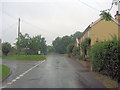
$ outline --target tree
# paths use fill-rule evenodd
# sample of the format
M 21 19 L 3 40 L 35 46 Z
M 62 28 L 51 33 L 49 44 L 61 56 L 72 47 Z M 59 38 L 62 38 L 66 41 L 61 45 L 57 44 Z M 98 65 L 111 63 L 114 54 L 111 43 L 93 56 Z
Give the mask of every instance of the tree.
M 54 43 L 52 43 L 54 48 L 56 52 L 62 54 L 67 53 L 67 46 L 71 43 L 73 42 L 71 37 L 69 36 L 63 36 L 62 38 L 58 37 L 52 42 Z
M 76 32 L 76 33 L 70 36 L 66 36 L 68 35 L 61 37 L 63 38 L 58 37 L 54 40 L 52 44 L 53 44 L 53 48 L 54 48 L 56 52 L 62 54 L 67 53 L 67 46 L 72 43 L 75 43 L 77 37 L 78 38 L 81 34 L 81 32 Z
M 107 21 L 111 21 L 112 19 L 111 20 L 112 17 L 110 13 L 105 11 L 104 9 L 103 12 L 102 10 L 100 16 Z
M 5 43 L 2 43 L 2 50 L 3 54 L 7 56 L 11 49 L 11 44 L 7 42 L 3 42 Z
M 73 43 L 77 42 L 76 41 L 76 38 L 80 37 L 80 36 L 82 33 L 78 31 L 72 35 L 71 36 L 72 40 L 73 38 Z
M 47 53 L 51 53 L 55 51 L 53 47 L 54 46 L 47 46 Z
M 38 51 L 42 51 L 40 52 L 45 54 L 47 52 L 47 48 L 46 41 L 44 37 L 41 37 L 41 35 L 36 35 L 38 36 L 30 37 L 27 33 L 24 35 L 20 34 L 19 43 L 17 40 L 17 43 L 16 43 L 19 48 L 20 48 L 21 52 L 25 52 L 27 54 L 31 54 L 29 55 L 34 54 L 38 54 Z

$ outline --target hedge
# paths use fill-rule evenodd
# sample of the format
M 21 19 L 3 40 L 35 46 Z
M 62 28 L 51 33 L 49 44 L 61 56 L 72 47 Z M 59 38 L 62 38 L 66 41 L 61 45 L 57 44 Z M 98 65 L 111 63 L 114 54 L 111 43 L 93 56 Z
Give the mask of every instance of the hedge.
M 113 78 L 114 79 L 118 79 L 118 81 L 120 80 L 118 75 L 120 75 L 118 70 L 120 70 L 120 57 L 119 59 L 120 55 L 120 51 L 119 53 L 120 49 L 120 41 L 116 40 L 111 40 L 113 41 L 106 41 L 102 43 L 94 44 L 96 45 L 92 46 L 90 53 L 92 60 L 92 65 L 93 71 L 96 71 L 101 73 L 105 75 L 107 75 Z

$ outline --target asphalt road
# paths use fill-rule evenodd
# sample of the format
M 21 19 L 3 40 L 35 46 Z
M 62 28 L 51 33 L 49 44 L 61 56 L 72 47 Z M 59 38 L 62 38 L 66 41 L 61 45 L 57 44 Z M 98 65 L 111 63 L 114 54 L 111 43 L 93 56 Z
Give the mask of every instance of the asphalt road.
M 58 55 L 50 55 L 46 60 L 46 61 L 42 63 L 38 66 L 34 68 L 19 79 L 17 80 L 13 83 L 5 87 L 10 88 L 105 88 L 102 84 L 91 75 L 87 69 L 81 66 L 80 65 L 80 64 L 70 59 L 70 58 Z M 16 76 L 26 70 L 23 70 L 25 69 L 27 70 L 28 69 L 24 67 L 31 67 L 36 64 L 32 62 L 32 64 L 29 62 L 29 64 L 27 64 L 28 62 L 24 62 L 24 64 L 19 65 L 19 68 L 21 68 L 18 72 Z

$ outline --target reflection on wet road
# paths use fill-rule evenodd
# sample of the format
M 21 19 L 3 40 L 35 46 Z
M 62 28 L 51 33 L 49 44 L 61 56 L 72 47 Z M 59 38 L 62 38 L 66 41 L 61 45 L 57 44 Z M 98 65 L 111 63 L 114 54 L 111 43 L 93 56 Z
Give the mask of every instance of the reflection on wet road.
M 58 55 L 49 55 L 45 62 L 40 64 L 40 65 L 29 72 L 22 77 L 14 83 L 10 85 L 7 86 L 7 88 L 104 88 L 104 86 L 91 75 L 90 75 L 88 70 L 87 69 L 80 66 L 80 64 L 70 59 L 70 58 Z M 21 74 L 22 73 L 26 70 L 30 68 L 35 65 L 36 62 L 28 62 L 20 61 L 22 62 L 13 61 L 8 63 L 9 67 L 12 67 L 14 72 L 12 73 L 15 75 L 11 75 L 11 77 L 9 79 Z M 4 62 L 5 64 L 5 61 Z

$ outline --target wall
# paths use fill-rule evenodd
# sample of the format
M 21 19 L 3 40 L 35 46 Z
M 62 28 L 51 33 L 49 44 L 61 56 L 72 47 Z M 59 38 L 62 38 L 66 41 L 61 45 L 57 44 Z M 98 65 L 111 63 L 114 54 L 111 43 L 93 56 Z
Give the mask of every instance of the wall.
M 101 42 L 105 40 L 111 40 L 112 39 L 111 35 L 116 35 L 118 38 L 118 24 L 114 23 L 116 22 L 110 21 L 101 20 L 101 21 L 91 27 L 90 31 L 91 45 L 95 44 L 97 42 L 95 41 Z

